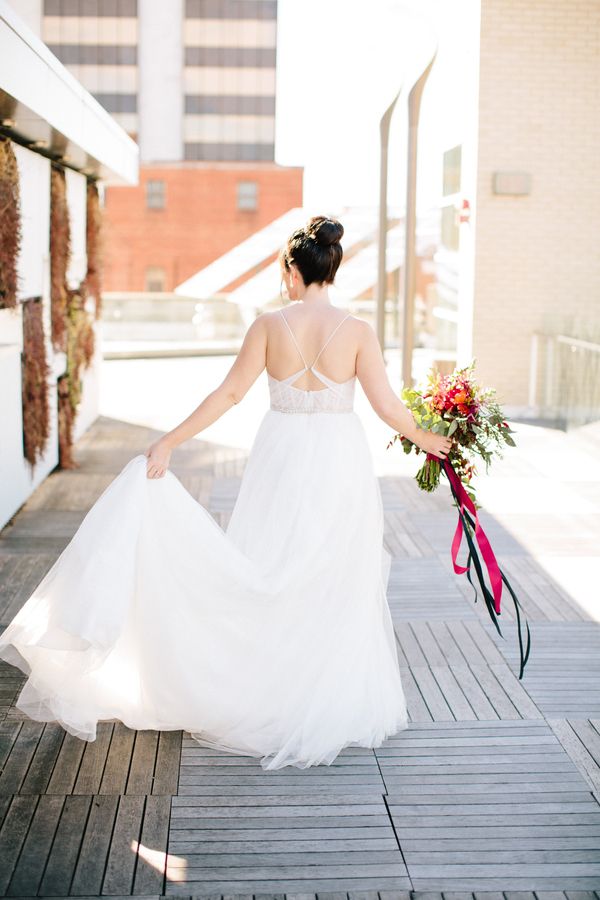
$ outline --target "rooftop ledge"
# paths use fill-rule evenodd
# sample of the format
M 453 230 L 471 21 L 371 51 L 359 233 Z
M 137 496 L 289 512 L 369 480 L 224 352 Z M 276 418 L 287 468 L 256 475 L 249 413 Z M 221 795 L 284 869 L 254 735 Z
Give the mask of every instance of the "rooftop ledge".
M 139 147 L 18 16 L 5 0 L 0 0 L 0 124 L 4 132 L 34 149 L 59 158 L 67 165 L 88 175 L 98 177 L 110 184 L 136 184 L 138 180 Z

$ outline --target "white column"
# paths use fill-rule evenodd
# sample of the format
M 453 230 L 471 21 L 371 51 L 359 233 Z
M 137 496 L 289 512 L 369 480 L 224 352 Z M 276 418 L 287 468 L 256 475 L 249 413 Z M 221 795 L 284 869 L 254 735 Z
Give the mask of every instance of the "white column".
M 182 159 L 183 103 L 183 0 L 169 0 L 168 4 L 153 0 L 139 0 L 138 9 L 139 29 L 138 62 L 139 80 L 138 84 L 139 142 L 142 162 L 158 162 L 177 161 Z

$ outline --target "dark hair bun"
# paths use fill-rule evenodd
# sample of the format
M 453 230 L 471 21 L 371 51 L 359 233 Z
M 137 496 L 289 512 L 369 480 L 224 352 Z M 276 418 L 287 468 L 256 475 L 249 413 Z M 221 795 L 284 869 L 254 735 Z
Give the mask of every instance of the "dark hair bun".
M 340 241 L 344 233 L 344 229 L 341 223 L 337 219 L 321 216 L 313 216 L 308 222 L 305 228 L 306 233 L 309 237 L 313 237 L 316 242 L 323 246 L 330 246 Z

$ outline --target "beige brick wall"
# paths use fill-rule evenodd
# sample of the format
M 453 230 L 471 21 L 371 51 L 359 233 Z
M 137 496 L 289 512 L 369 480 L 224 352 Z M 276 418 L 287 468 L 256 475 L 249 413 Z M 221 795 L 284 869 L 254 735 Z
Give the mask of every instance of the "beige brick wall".
M 500 400 L 510 407 L 527 406 L 531 332 L 542 328 L 562 329 L 568 310 L 587 319 L 600 319 L 600 0 L 482 0 L 477 195 L 475 226 L 475 261 L 473 349 L 481 382 L 496 386 Z M 494 171 L 522 171 L 531 173 L 531 193 L 527 196 L 493 195 Z

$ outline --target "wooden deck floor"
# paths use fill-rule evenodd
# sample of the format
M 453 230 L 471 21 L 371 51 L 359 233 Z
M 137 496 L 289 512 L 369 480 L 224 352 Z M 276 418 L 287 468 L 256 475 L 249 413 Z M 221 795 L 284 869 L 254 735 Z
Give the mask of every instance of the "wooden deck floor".
M 489 898 L 493 900 L 600 900 L 600 624 L 579 608 L 526 549 L 489 516 L 485 527 L 526 610 L 534 646 L 523 680 L 518 681 L 517 645 L 510 605 L 504 604 L 500 639 L 466 580 L 453 574 L 447 552 L 455 518 L 445 489 L 431 496 L 420 494 L 411 479 L 381 478 L 386 518 L 386 544 L 394 556 L 389 591 L 412 727 L 377 749 L 347 748 L 332 766 L 264 772 L 255 760 L 203 749 L 182 732 L 135 732 L 114 721 L 100 724 L 97 741 L 89 744 L 67 735 L 58 725 L 29 722 L 13 706 L 24 679 L 13 667 L 0 663 L 0 895 L 17 897 L 192 896 L 358 900 Z M 51 474 L 0 535 L 0 625 L 7 625 L 68 541 L 92 503 L 131 457 L 144 450 L 153 435 L 146 429 L 101 417 L 77 446 L 81 469 Z M 190 441 L 173 456 L 173 471 L 224 527 L 233 505 L 246 459 L 244 452 Z

